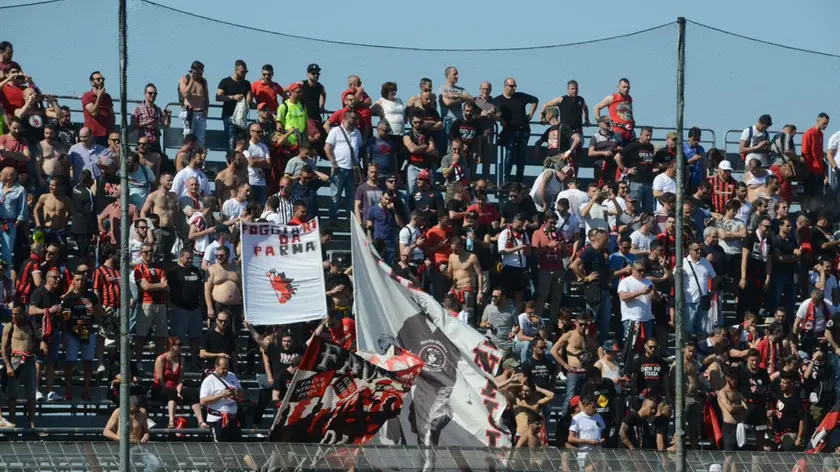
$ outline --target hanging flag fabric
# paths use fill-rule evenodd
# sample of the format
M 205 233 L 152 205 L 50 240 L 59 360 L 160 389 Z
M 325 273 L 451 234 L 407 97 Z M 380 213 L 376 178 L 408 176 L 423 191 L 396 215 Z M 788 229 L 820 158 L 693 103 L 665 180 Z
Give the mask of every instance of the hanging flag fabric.
M 316 336 L 310 342 L 291 381 L 272 428 L 270 439 L 276 442 L 302 442 L 328 444 L 364 444 L 374 437 L 387 420 L 398 416 L 403 408 L 404 397 L 424 365 L 419 359 L 408 353 L 401 353 L 392 363 L 386 359 L 381 363 L 401 367 L 393 371 L 377 366 L 362 357 Z
M 377 255 L 356 221 L 351 218 L 351 245 L 353 262 L 354 290 L 358 350 L 384 354 L 393 344 L 419 357 L 425 365 L 412 390 L 408 404 L 399 420 L 390 420 L 380 438 L 384 442 L 429 445 L 511 447 L 510 435 L 500 424 L 506 400 L 496 386 L 494 377 L 500 367 L 503 352 L 474 329 L 464 325 L 449 315 L 433 297 L 413 287 L 409 281 L 399 278 Z
M 279 325 L 323 319 L 327 311 L 319 229 L 317 218 L 298 226 L 287 226 L 270 223 L 241 223 L 242 281 L 245 315 L 251 325 Z

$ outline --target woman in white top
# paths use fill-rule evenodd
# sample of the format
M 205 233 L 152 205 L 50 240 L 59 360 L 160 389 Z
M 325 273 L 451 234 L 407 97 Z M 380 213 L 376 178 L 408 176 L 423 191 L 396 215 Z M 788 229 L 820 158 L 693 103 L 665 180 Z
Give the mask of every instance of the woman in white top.
M 405 107 L 401 99 L 396 98 L 397 88 L 397 84 L 393 82 L 386 82 L 382 84 L 381 93 L 381 97 L 371 107 L 371 114 L 378 116 L 389 124 L 392 134 L 391 136 L 395 138 L 395 142 L 402 142 L 402 137 L 405 131 Z
M 766 179 L 770 172 L 766 169 L 762 167 L 761 160 L 756 158 L 751 158 L 748 162 L 748 170 L 744 173 L 743 180 L 747 186 L 748 192 L 747 201 L 752 202 L 759 197 L 766 197 L 767 193 L 766 188 Z
M 614 345 L 599 349 L 599 360 L 595 362 L 594 367 L 600 370 L 603 378 L 611 380 L 615 386 L 616 393 L 621 394 L 624 380 L 620 374 L 620 370 L 615 358 L 616 355 L 619 350 L 618 345 L 614 343 Z

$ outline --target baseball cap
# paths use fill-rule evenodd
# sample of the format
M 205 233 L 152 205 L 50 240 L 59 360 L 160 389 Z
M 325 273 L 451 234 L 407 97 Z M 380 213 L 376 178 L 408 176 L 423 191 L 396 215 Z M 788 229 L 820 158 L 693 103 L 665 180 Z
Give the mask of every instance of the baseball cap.
M 604 350 L 608 352 L 619 352 L 620 348 L 617 342 L 612 342 L 614 343 L 608 343 L 608 344 L 604 346 Z
M 570 401 L 570 405 L 571 407 L 575 407 L 579 405 L 580 403 L 580 396 L 578 395 L 576 395 L 572 397 Z
M 261 103 L 257 106 L 257 110 L 260 111 L 261 111 L 268 108 L 268 104 L 264 102 L 262 103 Z
M 514 358 L 510 357 L 505 360 L 501 366 L 505 369 L 512 369 L 516 370 L 520 367 L 521 363 Z
M 387 181 L 392 180 L 396 180 L 396 175 L 392 173 L 385 175 L 384 180 Z
M 349 258 L 347 254 L 332 253 L 330 259 L 330 264 L 339 267 L 347 267 L 349 264 Z
M 763 124 L 767 125 L 768 126 L 772 126 L 772 119 L 770 115 L 768 114 L 763 114 L 765 115 L 761 115 L 758 121 Z
M 285 89 L 289 92 L 293 92 L 291 91 L 297 90 L 301 88 L 301 84 L 299 82 L 295 82 L 291 84 Z
M 341 98 L 342 103 L 343 103 L 347 95 L 350 94 L 355 96 L 355 92 L 351 90 L 347 89 L 349 90 L 346 90 L 342 93 Z
M 420 180 L 427 180 L 427 181 L 431 180 L 431 176 L 430 172 L 426 169 L 420 171 L 415 179 Z
M 315 63 L 312 63 L 307 66 L 307 73 L 313 72 L 316 71 L 320 71 L 321 69 L 319 65 Z
M 230 230 L 228 226 L 224 224 L 220 224 L 215 226 L 215 233 L 216 235 L 223 234 L 230 234 Z
M 600 123 L 611 123 L 609 116 L 602 116 L 598 118 L 597 122 Z
M 731 164 L 728 160 L 725 160 L 721 161 L 718 167 L 719 169 L 723 170 L 732 171 L 733 169 L 732 165 Z

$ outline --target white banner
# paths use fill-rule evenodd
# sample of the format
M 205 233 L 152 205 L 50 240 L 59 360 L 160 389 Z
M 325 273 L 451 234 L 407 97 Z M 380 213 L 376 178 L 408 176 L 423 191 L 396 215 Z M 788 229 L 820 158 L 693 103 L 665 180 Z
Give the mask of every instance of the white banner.
M 299 226 L 285 226 L 272 223 L 241 223 L 241 236 L 243 291 L 245 316 L 251 325 L 279 325 L 323 319 L 327 312 L 327 308 L 319 229 L 317 218 Z
M 387 423 L 379 439 L 384 442 L 438 446 L 512 447 L 511 437 L 500 423 L 506 400 L 496 386 L 494 376 L 500 367 L 503 352 L 477 331 L 464 325 L 447 313 L 433 297 L 411 286 L 409 282 L 398 278 L 391 269 L 377 257 L 357 221 L 351 217 L 351 239 L 358 350 L 384 354 L 393 344 L 421 358 L 425 365 L 414 386 L 399 421 L 393 420 Z

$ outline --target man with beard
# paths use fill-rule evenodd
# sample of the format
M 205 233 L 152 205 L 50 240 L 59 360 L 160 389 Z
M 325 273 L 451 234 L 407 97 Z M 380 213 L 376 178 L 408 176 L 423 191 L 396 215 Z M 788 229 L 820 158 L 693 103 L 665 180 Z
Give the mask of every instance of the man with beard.
M 659 400 L 666 398 L 669 394 L 670 388 L 668 374 L 668 367 L 664 360 L 656 354 L 658 344 L 656 339 L 647 339 L 645 343 L 645 351 L 633 359 L 627 368 L 627 372 L 631 378 L 631 405 L 640 405 L 641 401 L 648 398 Z
M 141 211 L 141 218 L 148 218 L 151 214 L 158 215 L 158 225 L 155 231 L 155 239 L 157 243 L 156 253 L 165 255 L 169 255 L 177 238 L 176 229 L 177 218 L 180 216 L 178 210 L 178 198 L 172 190 L 173 176 L 170 172 L 165 172 L 160 179 L 160 188 L 149 194 Z
M 151 143 L 147 137 L 142 137 L 138 139 L 136 152 L 140 165 L 147 167 L 153 171 L 154 176 L 161 176 L 161 169 L 167 170 L 166 168 L 172 167 L 168 160 L 163 155 L 156 151 L 152 150 L 153 143 Z
M 244 182 L 248 182 L 248 176 L 247 161 L 242 152 L 238 152 L 235 148 L 230 154 L 228 158 L 228 165 L 216 175 L 215 184 L 215 195 L 223 202 L 234 197 L 240 184 Z
M 36 158 L 36 180 L 41 188 L 46 188 L 48 180 L 57 175 L 67 175 L 69 172 L 69 166 L 65 157 L 69 151 L 69 147 L 62 142 L 57 140 L 57 134 L 55 125 L 47 123 L 44 127 L 44 139 L 39 143 L 35 154 Z
M 22 135 L 22 123 L 20 119 L 16 117 L 12 117 L 8 119 L 7 126 L 9 131 L 7 134 L 0 136 L 0 168 L 12 167 L 17 171 L 22 185 L 28 185 L 28 163 L 30 159 L 30 149 L 28 141 Z
M 755 433 L 757 450 L 762 451 L 765 443 L 765 432 L 768 428 L 768 410 L 773 410 L 770 379 L 767 371 L 759 368 L 760 354 L 756 349 L 749 349 L 746 365 L 741 367 L 739 373 L 739 390 L 746 403 L 747 409 L 744 423 L 752 426 Z

